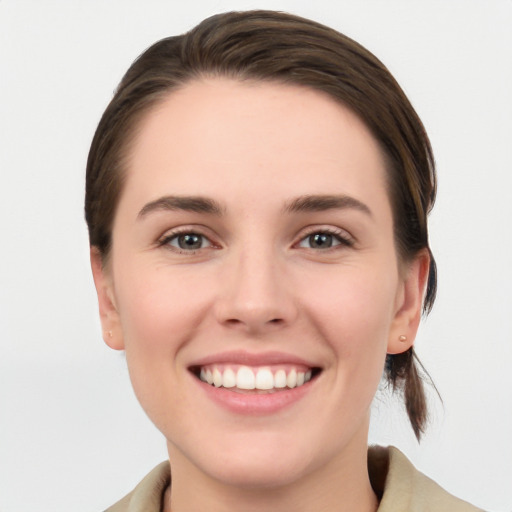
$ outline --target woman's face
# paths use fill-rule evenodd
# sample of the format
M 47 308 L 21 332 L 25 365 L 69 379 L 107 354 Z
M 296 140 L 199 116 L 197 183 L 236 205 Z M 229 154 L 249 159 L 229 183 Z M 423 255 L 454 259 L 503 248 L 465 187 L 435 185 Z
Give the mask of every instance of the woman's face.
M 392 214 L 386 188 L 384 163 L 378 145 L 363 123 L 350 111 L 319 92 L 298 86 L 214 79 L 193 82 L 172 94 L 144 118 L 129 157 L 126 181 L 114 221 L 112 254 L 108 267 L 102 271 L 98 256 L 93 250 L 93 265 L 104 329 L 112 332 L 107 342 L 115 348 L 124 348 L 135 392 L 147 414 L 167 438 L 172 463 L 178 468 L 229 483 L 260 485 L 289 483 L 331 467 L 366 448 L 369 408 L 382 373 L 386 352 L 406 350 L 411 342 L 398 342 L 400 334 L 413 340 L 418 320 L 426 263 L 420 261 L 400 269 L 394 244 Z

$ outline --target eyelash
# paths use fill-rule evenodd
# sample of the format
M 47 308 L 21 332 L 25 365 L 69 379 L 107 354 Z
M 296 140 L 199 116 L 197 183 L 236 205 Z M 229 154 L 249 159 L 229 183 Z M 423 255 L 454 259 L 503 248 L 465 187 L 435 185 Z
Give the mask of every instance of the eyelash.
M 201 233 L 196 230 L 189 228 L 179 228 L 167 234 L 158 241 L 158 247 L 166 247 L 175 252 L 179 254 L 183 254 L 192 255 L 196 254 L 199 250 L 210 247 L 215 247 L 215 244 L 205 235 Z M 209 245 L 208 247 L 201 247 L 198 249 L 194 249 L 190 250 L 177 247 L 171 245 L 170 242 L 179 237 L 184 235 L 190 235 L 199 237 L 203 239 L 203 241 L 208 241 Z
M 158 241 L 158 247 L 166 247 L 179 254 L 193 255 L 203 249 L 214 247 L 218 247 L 205 235 L 190 228 L 177 229 L 167 234 Z M 355 242 L 351 237 L 349 237 L 346 231 L 340 229 L 326 228 L 314 228 L 302 234 L 300 240 L 293 246 L 298 246 L 309 238 L 315 235 L 325 235 L 332 236 L 338 243 L 330 247 L 324 249 L 308 247 L 305 248 L 312 251 L 325 252 L 333 250 L 340 246 L 345 247 L 353 247 Z M 185 249 L 170 245 L 170 242 L 184 235 L 188 235 L 195 236 L 207 241 L 209 245 L 206 247 L 201 247 L 197 249 Z
M 318 234 L 331 236 L 339 243 L 333 246 L 329 247 L 325 249 L 320 249 L 308 248 L 308 249 L 317 251 L 316 250 L 324 252 L 332 250 L 336 250 L 336 247 L 353 247 L 355 242 L 354 241 L 345 230 L 338 229 L 334 228 L 329 228 L 314 228 L 307 232 L 302 235 L 297 245 L 301 243 L 311 237 Z

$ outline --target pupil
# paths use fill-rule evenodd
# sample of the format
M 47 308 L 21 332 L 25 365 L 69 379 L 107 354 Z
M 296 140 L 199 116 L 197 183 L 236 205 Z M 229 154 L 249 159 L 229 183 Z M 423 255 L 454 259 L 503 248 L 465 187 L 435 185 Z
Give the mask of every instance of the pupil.
M 310 237 L 310 243 L 311 247 L 316 248 L 327 248 L 332 246 L 332 235 L 323 233 L 317 233 L 311 236 Z
M 200 249 L 202 244 L 201 237 L 195 234 L 188 234 L 179 236 L 178 241 L 180 248 L 185 249 Z

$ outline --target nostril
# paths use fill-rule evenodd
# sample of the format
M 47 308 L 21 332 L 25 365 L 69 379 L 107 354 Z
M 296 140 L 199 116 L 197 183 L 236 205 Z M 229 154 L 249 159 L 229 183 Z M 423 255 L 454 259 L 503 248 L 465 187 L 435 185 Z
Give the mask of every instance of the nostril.
M 281 318 L 272 318 L 266 321 L 262 320 L 261 322 L 247 321 L 242 320 L 244 319 L 232 318 L 228 318 L 224 320 L 224 325 L 228 327 L 235 328 L 240 328 L 245 325 L 249 330 L 258 330 L 267 326 L 267 328 L 274 327 L 279 327 L 285 325 L 285 320 Z

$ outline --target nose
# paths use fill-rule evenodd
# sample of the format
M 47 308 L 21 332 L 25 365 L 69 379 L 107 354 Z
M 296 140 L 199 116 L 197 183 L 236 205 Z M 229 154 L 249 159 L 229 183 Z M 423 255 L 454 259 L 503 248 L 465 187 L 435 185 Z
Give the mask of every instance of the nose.
M 251 334 L 262 334 L 291 324 L 297 316 L 297 307 L 293 297 L 293 291 L 285 264 L 269 250 L 253 252 L 246 251 L 232 256 L 225 264 L 220 276 L 221 283 L 216 308 L 217 321 L 228 327 L 241 330 Z

